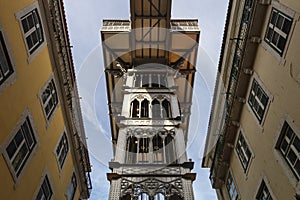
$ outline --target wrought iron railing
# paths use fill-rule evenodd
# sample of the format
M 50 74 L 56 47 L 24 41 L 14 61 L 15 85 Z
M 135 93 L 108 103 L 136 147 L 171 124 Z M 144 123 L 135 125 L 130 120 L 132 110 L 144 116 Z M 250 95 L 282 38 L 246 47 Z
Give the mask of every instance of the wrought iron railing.
M 221 129 L 221 133 L 218 138 L 215 150 L 214 157 L 211 169 L 210 177 L 212 184 L 215 180 L 215 177 L 217 173 L 217 168 L 219 168 L 221 163 L 223 159 L 223 153 L 226 135 L 227 133 L 227 129 L 230 123 L 230 118 L 235 97 L 240 73 L 242 64 L 243 57 L 249 30 L 250 20 L 253 8 L 253 0 L 246 0 L 244 6 L 240 23 L 238 34 L 236 38 L 229 39 L 236 42 L 234 55 L 229 79 L 226 93 L 225 102 L 225 109 L 224 107 L 225 117 L 221 120 L 225 121 L 220 123 L 224 125 Z
M 63 95 L 66 102 L 65 110 L 67 117 L 70 122 L 69 126 L 71 133 L 70 133 L 75 153 L 76 163 L 78 167 L 79 173 L 79 177 L 81 181 L 85 186 L 81 192 L 84 198 L 89 198 L 92 187 L 90 176 L 91 168 L 86 145 L 85 138 L 84 130 L 81 124 L 82 124 L 81 111 L 78 98 L 78 91 L 75 80 L 75 75 L 70 47 L 69 42 L 64 11 L 63 4 L 61 0 L 53 0 L 49 2 L 50 17 L 53 29 L 52 33 L 54 37 L 55 41 L 54 47 L 58 56 L 58 71 L 59 80 Z

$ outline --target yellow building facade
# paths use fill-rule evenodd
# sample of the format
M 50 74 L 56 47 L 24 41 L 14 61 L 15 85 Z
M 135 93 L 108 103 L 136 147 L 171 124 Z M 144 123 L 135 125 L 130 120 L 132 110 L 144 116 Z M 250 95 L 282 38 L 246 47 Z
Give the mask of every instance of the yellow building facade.
M 300 2 L 295 0 L 243 0 L 239 1 L 230 0 L 228 10 L 215 90 L 202 167 L 210 168 L 210 179 L 213 187 L 216 191 L 219 199 L 300 199 L 300 113 L 299 109 L 300 89 L 300 31 L 299 19 L 300 13 Z
M 91 170 L 79 103 L 79 99 L 75 79 L 75 75 L 65 17 L 63 4 L 62 0 L 40 0 L 36 1 L 30 0 L 13 1 L 5 0 L 0 0 L 0 109 L 0 147 L 1 151 L 0 166 L 0 189 L 1 199 L 86 199 L 90 196 L 91 183 L 89 174 Z

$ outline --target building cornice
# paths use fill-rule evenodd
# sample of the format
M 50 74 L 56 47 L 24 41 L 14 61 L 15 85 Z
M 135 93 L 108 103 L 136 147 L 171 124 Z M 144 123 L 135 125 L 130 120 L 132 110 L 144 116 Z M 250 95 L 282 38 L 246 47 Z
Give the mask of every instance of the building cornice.
M 81 191 L 80 197 L 85 199 L 89 198 L 92 187 L 90 177 L 91 167 L 87 147 L 86 138 L 84 130 L 82 116 L 80 107 L 79 96 L 76 81 L 75 71 L 72 57 L 71 48 L 68 32 L 63 2 L 62 0 L 40 0 L 42 6 L 46 17 L 45 18 L 47 25 L 49 40 L 48 46 L 53 66 L 54 75 L 56 76 L 58 90 L 61 95 L 60 101 L 62 106 L 62 110 L 66 123 L 65 123 L 68 135 L 71 142 L 71 150 L 74 162 L 75 172 L 76 170 L 79 179 L 80 193 Z

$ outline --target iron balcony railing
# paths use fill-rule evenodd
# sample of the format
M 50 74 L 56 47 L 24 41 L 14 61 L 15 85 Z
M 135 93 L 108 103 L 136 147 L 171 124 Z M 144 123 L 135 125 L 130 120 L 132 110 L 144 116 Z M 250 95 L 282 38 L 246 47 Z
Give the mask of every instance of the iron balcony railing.
M 227 131 L 229 125 L 231 121 L 231 114 L 234 101 L 236 94 L 237 87 L 242 64 L 243 57 L 245 52 L 244 52 L 248 35 L 250 23 L 250 18 L 253 6 L 253 0 L 246 0 L 244 6 L 243 10 L 239 29 L 237 37 L 229 40 L 236 41 L 235 50 L 231 70 L 227 88 L 225 100 L 225 107 L 224 109 L 225 115 L 222 120 L 221 124 L 223 124 L 221 129 L 221 133 L 218 138 L 215 150 L 214 157 L 211 169 L 210 178 L 212 185 L 214 185 L 215 180 L 217 176 L 218 170 L 223 160 L 223 153 Z
M 77 167 L 79 174 L 78 174 L 82 188 L 81 197 L 86 199 L 89 198 L 92 187 L 90 176 L 91 169 L 90 162 L 86 145 L 86 140 L 84 131 L 79 102 L 78 90 L 76 84 L 75 75 L 72 57 L 70 47 L 69 41 L 63 4 L 62 0 L 52 0 L 48 2 L 50 19 L 49 25 L 53 28 L 50 36 L 54 38 L 53 43 L 53 50 L 54 54 L 57 54 L 57 59 L 56 63 L 57 67 L 59 85 L 61 88 L 64 104 L 63 103 L 68 122 L 68 126 L 70 131 L 69 134 L 71 137 L 72 144 L 75 156 L 75 164 Z

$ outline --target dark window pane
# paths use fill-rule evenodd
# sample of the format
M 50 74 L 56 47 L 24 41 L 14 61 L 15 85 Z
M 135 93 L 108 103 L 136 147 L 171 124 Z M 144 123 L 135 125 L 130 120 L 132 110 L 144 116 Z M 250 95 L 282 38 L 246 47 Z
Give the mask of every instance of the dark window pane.
M 21 21 L 24 33 L 27 33 L 29 29 L 29 26 L 27 22 L 26 18 L 22 20 Z
M 139 117 L 139 101 L 138 101 L 135 99 L 131 104 L 131 117 Z
M 8 155 L 10 159 L 11 159 L 15 152 L 16 152 L 17 148 L 13 140 L 8 146 L 6 149 Z
M 31 13 L 30 16 L 29 14 L 27 18 L 29 29 L 29 30 L 34 27 L 34 21 L 33 16 Z
M 278 15 L 278 18 L 276 23 L 276 27 L 280 29 L 281 29 L 283 24 L 284 18 L 282 15 Z
M 248 101 L 250 105 L 253 105 L 255 99 L 254 98 L 253 94 L 251 93 L 250 92 L 249 100 Z
M 162 103 L 162 107 L 163 111 L 162 109 L 163 117 L 164 118 L 170 118 L 171 117 L 170 114 L 170 103 L 165 99 Z
M 285 19 L 282 29 L 283 32 L 287 34 L 289 33 L 292 23 L 292 21 L 288 19 Z
M 293 144 L 297 151 L 300 153 L 300 141 L 298 137 L 296 135 L 293 143 Z
M 149 107 L 149 101 L 145 99 L 144 99 L 141 104 L 141 117 L 148 117 Z
M 268 101 L 269 97 L 268 99 L 268 95 L 267 97 L 265 94 L 263 94 L 261 99 L 261 103 L 265 106 L 267 105 Z
M 160 102 L 159 101 L 155 99 L 155 100 L 152 101 L 152 117 L 154 118 L 158 118 L 162 117 L 160 115 L 160 108 L 161 110 L 160 106 Z
M 36 198 L 36 200 L 43 200 L 43 193 L 42 189 L 40 189 Z
M 275 31 L 273 37 L 271 41 L 274 45 L 278 45 L 277 44 L 279 38 L 279 34 L 276 32 Z
M 12 163 L 13 169 L 14 167 L 15 172 L 19 171 L 19 168 L 22 163 L 22 162 L 26 157 L 26 156 L 29 151 L 26 144 L 24 143 L 21 148 L 18 152 Z M 17 174 L 19 174 L 18 172 Z
M 281 144 L 280 148 L 283 154 L 285 154 L 287 150 L 288 144 L 286 140 L 283 140 Z
M 285 46 L 286 40 L 284 37 L 280 36 L 279 39 L 277 47 L 282 51 L 283 51 Z
M 19 146 L 23 140 L 24 138 L 21 130 L 19 130 L 14 138 L 16 145 Z
M 31 35 L 33 44 L 35 44 L 33 46 L 37 44 L 39 42 L 38 38 L 38 34 L 37 31 L 34 31 Z
M 271 39 L 273 35 L 273 29 L 268 28 L 267 35 L 266 33 L 266 38 L 269 40 L 267 41 L 271 41 Z
M 271 18 L 271 24 L 275 24 L 275 23 L 277 19 L 278 13 L 273 10 L 272 9 Z
M 26 42 L 27 44 L 29 49 L 31 49 L 33 46 L 34 45 L 31 38 L 31 35 L 30 35 L 26 38 Z
M 287 157 L 289 161 L 290 161 L 293 166 L 297 158 L 296 154 L 295 154 L 291 149 L 288 153 Z
M 47 200 L 48 198 L 49 200 L 50 194 L 50 187 L 49 189 L 48 184 L 45 180 L 42 186 L 44 193 L 44 194 Z
M 294 133 L 291 128 L 287 125 L 288 127 L 286 129 L 286 135 L 291 141 L 293 134 L 294 136 Z
M 31 130 L 28 123 L 27 122 L 26 120 L 25 122 L 22 126 L 23 133 L 26 139 L 26 141 L 29 147 L 30 147 L 32 146 L 34 142 L 32 136 Z

